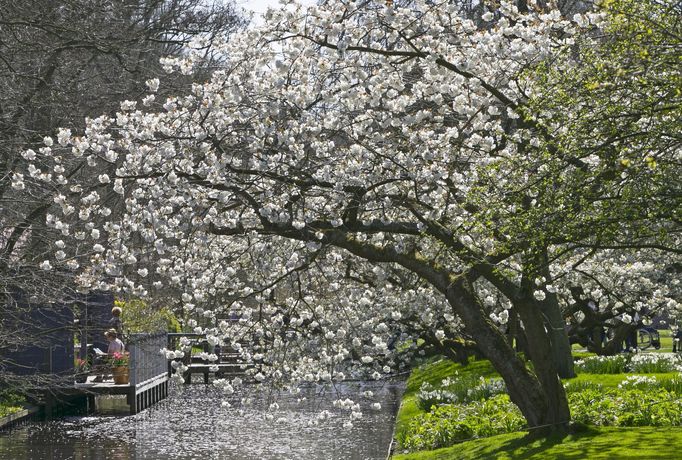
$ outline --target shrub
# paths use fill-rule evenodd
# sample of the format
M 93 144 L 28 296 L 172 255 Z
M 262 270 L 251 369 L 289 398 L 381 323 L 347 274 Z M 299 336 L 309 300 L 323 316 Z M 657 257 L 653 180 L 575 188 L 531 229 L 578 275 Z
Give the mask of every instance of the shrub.
M 582 391 L 570 393 L 567 395 L 573 421 L 580 423 L 607 426 L 614 425 L 616 420 L 615 411 L 616 404 L 612 399 L 605 397 L 605 393 L 600 389 L 586 389 Z
M 119 300 L 115 301 L 115 305 L 121 307 L 123 312 L 121 317 L 125 334 L 126 333 L 155 332 L 160 330 L 171 332 L 181 332 L 180 324 L 174 314 L 166 308 L 155 308 L 141 300 L 133 299 L 125 302 Z
M 0 392 L 0 404 L 7 405 L 20 405 L 25 403 L 25 398 L 18 393 L 9 389 L 2 389 Z

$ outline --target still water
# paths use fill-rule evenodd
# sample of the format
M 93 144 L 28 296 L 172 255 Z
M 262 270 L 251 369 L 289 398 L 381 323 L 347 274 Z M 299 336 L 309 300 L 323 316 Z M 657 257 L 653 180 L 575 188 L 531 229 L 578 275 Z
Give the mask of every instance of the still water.
M 106 416 L 72 417 L 46 422 L 34 422 L 0 434 L 0 460 L 90 460 L 167 459 L 307 459 L 385 459 L 391 440 L 394 421 L 403 387 L 402 383 L 345 383 L 335 388 L 315 387 L 303 389 L 297 396 L 286 393 L 275 395 L 260 393 L 247 386 L 242 391 L 227 398 L 214 386 L 195 384 L 174 388 L 168 399 L 135 416 Z M 353 427 L 343 427 L 350 412 L 332 407 L 332 400 L 350 398 L 361 403 L 363 414 L 361 419 L 353 421 Z M 325 420 L 319 421 L 320 414 L 326 409 L 332 414 Z M 371 400 L 362 396 L 368 390 L 375 394 Z M 381 403 L 381 410 L 371 409 L 370 404 Z M 242 404 L 242 398 L 251 398 L 252 404 Z M 280 408 L 269 407 L 274 400 Z M 225 406 L 220 402 L 227 400 L 232 406 Z

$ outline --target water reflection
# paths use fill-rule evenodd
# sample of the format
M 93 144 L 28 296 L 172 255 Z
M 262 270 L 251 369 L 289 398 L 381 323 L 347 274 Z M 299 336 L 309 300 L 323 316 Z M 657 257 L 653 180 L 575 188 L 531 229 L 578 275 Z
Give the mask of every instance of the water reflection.
M 249 388 L 245 394 L 231 396 L 231 408 L 220 404 L 224 399 L 219 390 L 210 385 L 190 385 L 175 389 L 170 398 L 154 407 L 135 416 L 123 417 L 74 417 L 57 421 L 29 424 L 11 432 L 0 434 L 0 459 L 33 460 L 101 459 L 114 460 L 175 458 L 180 459 L 382 459 L 386 457 L 402 387 L 399 383 L 360 383 L 338 386 L 331 392 L 329 388 L 315 387 L 304 389 L 299 395 L 281 394 L 277 396 L 258 393 Z M 352 398 L 362 403 L 363 419 L 353 421 L 353 428 L 344 428 L 343 424 L 348 421 L 348 413 L 332 408 L 332 401 L 338 398 Z M 322 410 L 329 410 L 332 416 L 323 422 L 317 423 Z M 241 405 L 240 397 L 252 398 L 253 405 Z M 371 401 L 360 396 L 366 391 L 373 391 L 374 397 Z M 381 402 L 381 410 L 370 410 L 370 403 Z M 280 408 L 273 411 L 268 407 L 274 399 Z

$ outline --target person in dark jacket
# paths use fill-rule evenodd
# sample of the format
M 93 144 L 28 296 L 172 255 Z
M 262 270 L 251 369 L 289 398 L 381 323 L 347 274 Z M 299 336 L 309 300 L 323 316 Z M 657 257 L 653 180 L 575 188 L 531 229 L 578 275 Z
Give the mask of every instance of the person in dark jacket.
M 117 333 L 117 337 L 121 337 L 123 332 L 121 316 L 122 312 L 121 308 L 116 306 L 112 308 L 111 312 L 112 316 L 108 323 L 109 325 L 109 329 L 114 329 Z
M 674 353 L 679 351 L 682 352 L 682 348 L 680 348 L 682 344 L 682 329 L 678 328 L 674 331 L 672 338 L 673 336 L 673 341 L 672 352 Z

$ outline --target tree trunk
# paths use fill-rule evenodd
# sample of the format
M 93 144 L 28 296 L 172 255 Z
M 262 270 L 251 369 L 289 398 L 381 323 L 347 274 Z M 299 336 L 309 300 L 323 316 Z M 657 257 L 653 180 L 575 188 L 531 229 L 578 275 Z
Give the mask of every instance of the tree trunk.
M 548 425 L 549 431 L 561 430 L 565 428 L 570 420 L 570 412 L 567 399 L 563 385 L 559 377 L 555 359 L 557 354 L 553 351 L 552 333 L 546 329 L 544 317 L 537 308 L 535 302 L 518 302 L 518 312 L 524 324 L 530 357 L 537 377 L 547 396 Z M 571 357 L 570 365 L 572 371 L 573 362 Z
M 635 326 L 628 324 L 620 324 L 612 329 L 614 329 L 613 337 L 608 341 L 606 345 L 603 349 L 601 354 L 609 356 L 610 355 L 614 355 L 622 351 L 623 347 L 623 343 L 632 330 Z
M 540 305 L 543 314 L 551 345 L 552 359 L 556 367 L 559 377 L 564 378 L 572 378 L 576 376 L 574 366 L 571 344 L 566 330 L 564 318 L 557 297 L 556 293 L 547 293 L 547 297 Z M 541 274 L 548 280 L 552 279 L 549 267 L 549 258 L 546 250 L 541 253 Z
M 537 376 L 530 372 L 508 343 L 504 335 L 490 319 L 483 306 L 475 294 L 472 280 L 478 277 L 478 273 L 473 273 L 471 279 L 461 276 L 454 276 L 445 271 L 411 257 L 385 249 L 378 250 L 374 247 L 363 244 L 341 232 L 329 232 L 326 236 L 328 242 L 373 262 L 393 262 L 398 263 L 428 281 L 444 295 L 454 311 L 464 323 L 467 331 L 476 342 L 483 355 L 488 358 L 504 380 L 511 400 L 517 405 L 528 423 L 529 428 L 540 434 L 558 429 L 563 431 L 570 420 L 570 413 L 564 391 L 551 358 L 550 342 L 545 330 L 541 313 L 538 308 L 528 314 L 528 319 L 521 318 L 524 322 L 528 321 L 531 327 L 526 329 L 526 336 L 530 339 L 532 334 L 538 334 L 538 338 L 530 348 L 533 353 Z M 281 236 L 294 237 L 285 231 Z M 296 237 L 301 238 L 299 233 L 295 233 Z M 480 269 L 486 269 L 485 263 Z
M 510 346 L 504 336 L 488 317 L 483 307 L 473 293 L 473 288 L 468 281 L 461 280 L 450 285 L 445 292 L 448 300 L 454 310 L 463 320 L 470 335 L 474 338 L 483 354 L 488 358 L 505 381 L 511 400 L 517 405 L 524 416 L 530 428 L 540 427 L 543 433 L 558 428 L 563 429 L 569 421 L 570 414 L 566 397 L 552 361 L 548 338 L 541 318 L 538 313 L 534 319 L 529 316 L 530 329 L 526 324 L 526 334 L 531 342 L 531 353 L 539 362 L 534 362 L 537 376 L 532 374 Z M 538 323 L 542 329 L 541 337 L 537 340 L 532 336 L 537 333 Z M 543 342 L 544 346 L 539 346 L 539 342 Z M 525 325 L 527 320 L 522 316 Z
M 558 302 L 555 294 L 550 294 L 546 300 L 541 303 L 542 311 L 550 342 L 551 358 L 555 365 L 558 374 L 560 378 L 572 378 L 576 376 L 574 368 L 574 363 L 572 353 L 572 349 Z

